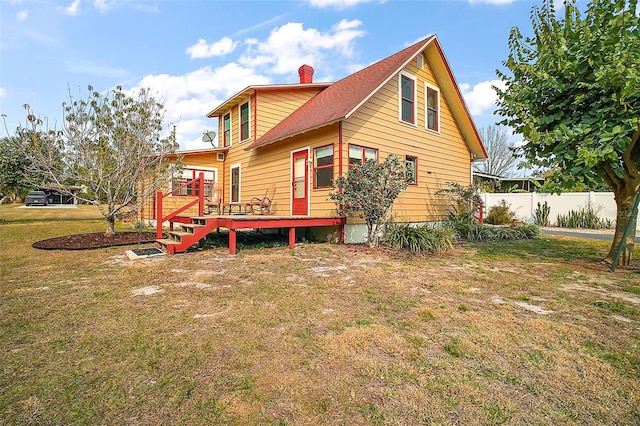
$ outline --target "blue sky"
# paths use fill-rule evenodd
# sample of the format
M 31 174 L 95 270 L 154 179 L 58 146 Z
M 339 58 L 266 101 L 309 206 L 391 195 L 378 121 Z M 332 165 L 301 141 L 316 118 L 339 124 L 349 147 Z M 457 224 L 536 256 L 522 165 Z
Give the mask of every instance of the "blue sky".
M 297 83 L 297 68 L 305 62 L 315 68 L 314 81 L 336 81 L 431 34 L 437 35 L 477 126 L 494 124 L 495 95 L 490 86 L 498 81 L 495 72 L 508 55 L 507 39 L 511 28 L 517 26 L 526 34 L 530 32 L 530 10 L 542 1 L 489 0 L 425 1 L 393 0 L 199 1 L 74 0 L 59 1 L 0 0 L 0 107 L 10 134 L 24 118 L 23 104 L 29 103 L 36 114 L 58 128 L 62 120 L 62 102 L 68 99 L 69 87 L 75 96 L 86 96 L 87 84 L 102 92 L 121 84 L 126 89 L 149 88 L 165 104 L 165 124 L 176 125 L 181 149 L 202 149 L 210 146 L 200 141 L 204 131 L 217 129 L 216 122 L 205 115 L 223 101 L 250 84 Z M 7 136 L 3 123 L 0 135 Z

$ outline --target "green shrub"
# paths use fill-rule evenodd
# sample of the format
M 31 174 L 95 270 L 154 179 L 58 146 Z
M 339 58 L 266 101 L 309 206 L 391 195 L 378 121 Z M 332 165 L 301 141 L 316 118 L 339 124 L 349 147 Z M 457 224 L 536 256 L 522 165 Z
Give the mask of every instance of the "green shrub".
M 445 225 L 451 227 L 454 231 L 456 238 L 460 240 L 481 242 L 502 241 L 525 239 L 533 239 L 539 237 L 541 234 L 539 227 L 534 224 L 523 223 L 517 226 L 495 226 L 483 224 L 468 216 L 467 217 L 450 215 Z
M 500 204 L 490 207 L 486 218 L 487 223 L 496 225 L 511 224 L 511 223 L 515 217 L 515 213 L 511 211 L 509 206 L 503 198 L 500 203 Z
M 542 206 L 540 202 L 537 203 L 537 207 L 533 215 L 534 223 L 539 226 L 549 226 L 550 222 L 549 220 L 550 212 L 550 208 L 546 200 Z
M 579 209 L 569 211 L 566 215 L 558 214 L 556 223 L 558 227 L 594 229 L 613 228 L 615 224 L 614 221 L 607 219 L 602 219 L 597 216 L 601 209 L 602 208 L 594 208 L 592 204 L 588 204 Z
M 413 225 L 406 223 L 388 223 L 385 228 L 382 238 L 382 243 L 387 246 L 396 249 L 409 251 L 413 253 L 424 253 L 437 254 L 445 251 L 453 246 L 454 234 L 452 228 L 442 227 L 437 227 L 427 224 L 417 225 Z

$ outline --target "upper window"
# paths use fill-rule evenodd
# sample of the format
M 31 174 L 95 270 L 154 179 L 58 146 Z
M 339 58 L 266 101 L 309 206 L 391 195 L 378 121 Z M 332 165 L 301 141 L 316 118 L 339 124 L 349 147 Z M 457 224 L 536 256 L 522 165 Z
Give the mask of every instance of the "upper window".
M 439 108 L 439 91 L 431 86 L 426 86 L 426 112 L 427 110 L 426 125 L 427 129 L 432 130 L 438 132 L 440 127 Z
M 240 141 L 244 141 L 250 138 L 250 126 L 249 101 L 240 106 Z
M 365 161 L 370 160 L 377 160 L 378 156 L 378 151 L 375 149 L 363 147 L 355 145 L 349 145 L 349 166 L 356 164 L 361 164 Z
M 332 187 L 333 179 L 333 145 L 326 146 L 314 149 L 314 188 L 319 188 Z
M 407 123 L 416 124 L 416 79 L 413 77 L 403 73 L 404 74 L 400 74 L 399 83 L 400 88 L 399 92 L 400 106 L 400 120 Z
M 231 195 L 230 197 L 231 203 L 236 203 L 240 202 L 240 164 L 231 167 L 230 173 L 231 175 L 230 190 L 231 188 Z
M 417 157 L 407 155 L 405 158 L 405 164 L 406 182 L 411 185 L 412 183 L 413 185 L 417 184 Z
M 223 147 L 226 147 L 231 146 L 231 113 L 230 113 L 223 115 Z
M 217 171 L 214 169 L 200 169 L 187 167 L 182 169 L 182 171 L 172 179 L 172 186 L 173 196 L 199 196 L 199 184 L 194 180 L 199 177 L 201 171 L 204 175 L 204 197 L 211 197 L 213 193 Z

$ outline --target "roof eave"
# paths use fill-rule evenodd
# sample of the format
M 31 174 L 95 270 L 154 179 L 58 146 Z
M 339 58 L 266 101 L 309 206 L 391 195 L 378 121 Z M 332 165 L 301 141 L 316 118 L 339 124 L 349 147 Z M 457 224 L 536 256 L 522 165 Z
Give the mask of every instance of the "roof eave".
M 332 125 L 343 120 L 346 117 L 341 117 L 312 127 L 297 132 L 292 134 L 287 134 L 281 137 L 270 140 L 265 143 L 260 141 L 260 138 L 253 143 L 244 149 L 248 151 L 255 149 L 261 148 L 275 143 L 307 133 L 325 127 Z

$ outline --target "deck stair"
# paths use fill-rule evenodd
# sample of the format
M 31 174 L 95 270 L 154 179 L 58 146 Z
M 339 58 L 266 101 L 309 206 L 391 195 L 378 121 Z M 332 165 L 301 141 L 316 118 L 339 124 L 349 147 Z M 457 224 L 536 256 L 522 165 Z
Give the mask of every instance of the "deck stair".
M 191 247 L 206 238 L 207 235 L 215 229 L 219 227 L 217 217 L 191 217 L 191 223 L 176 223 L 180 229 L 168 231 L 168 238 L 156 238 L 156 242 L 169 254 L 181 253 L 186 251 Z

